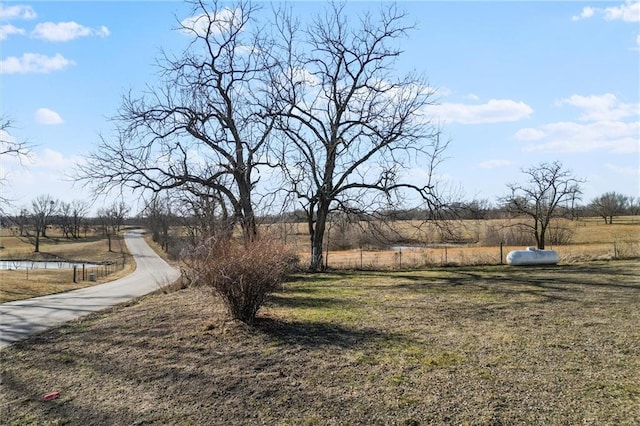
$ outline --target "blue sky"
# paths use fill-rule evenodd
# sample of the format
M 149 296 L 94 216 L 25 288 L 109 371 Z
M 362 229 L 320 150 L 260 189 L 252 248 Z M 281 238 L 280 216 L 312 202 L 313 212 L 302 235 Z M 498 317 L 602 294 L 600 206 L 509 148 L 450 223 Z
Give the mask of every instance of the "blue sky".
M 429 110 L 452 141 L 439 171 L 441 178 L 462 189 L 467 199 L 484 198 L 493 202 L 506 192 L 506 184 L 524 180 L 520 170 L 543 161 L 559 160 L 577 176 L 588 180 L 584 185 L 584 203 L 609 190 L 640 197 L 640 2 L 623 0 L 603 2 L 557 2 L 415 1 L 398 3 L 418 26 L 402 44 L 404 52 L 397 65 L 399 75 L 415 70 L 426 75 L 431 85 L 438 88 L 438 104 Z M 15 200 L 16 207 L 26 206 L 41 193 L 66 201 L 90 197 L 87 192 L 67 180 L 76 162 L 97 146 L 100 133 L 108 134 L 114 125 L 107 119 L 116 113 L 122 95 L 132 89 L 135 93 L 154 81 L 160 48 L 178 53 L 188 40 L 175 29 L 179 19 L 187 18 L 190 7 L 180 1 L 103 2 L 7 2 L 0 3 L 0 113 L 15 125 L 5 137 L 34 144 L 32 158 L 20 165 L 12 158 L 2 158 L 2 173 L 8 180 L 2 189 L 4 196 Z M 294 10 L 304 16 L 323 7 L 323 2 L 292 2 Z M 349 14 L 377 8 L 379 2 L 349 2 Z M 420 177 L 419 164 L 412 173 Z M 266 17 L 269 4 L 264 2 Z

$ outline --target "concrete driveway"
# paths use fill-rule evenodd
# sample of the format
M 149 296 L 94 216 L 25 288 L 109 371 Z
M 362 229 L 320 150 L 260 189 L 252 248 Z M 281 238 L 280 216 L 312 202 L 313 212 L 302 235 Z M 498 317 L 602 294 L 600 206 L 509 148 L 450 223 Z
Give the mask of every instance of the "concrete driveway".
M 126 277 L 107 283 L 63 293 L 6 303 L 0 305 L 0 348 L 39 332 L 96 311 L 116 305 L 147 294 L 175 281 L 180 276 L 180 272 L 168 264 L 153 251 L 143 239 L 141 229 L 125 233 L 125 241 L 137 264 L 136 270 Z

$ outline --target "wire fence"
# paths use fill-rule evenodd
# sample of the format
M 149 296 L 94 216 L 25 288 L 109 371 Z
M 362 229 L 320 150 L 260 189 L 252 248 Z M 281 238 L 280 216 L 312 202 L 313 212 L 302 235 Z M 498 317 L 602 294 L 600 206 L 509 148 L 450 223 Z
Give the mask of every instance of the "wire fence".
M 509 252 L 515 250 L 522 250 L 526 247 L 504 245 L 492 247 L 462 246 L 452 246 L 420 247 L 397 247 L 392 250 L 373 250 L 359 249 L 340 251 L 331 251 L 325 254 L 325 265 L 331 269 L 370 270 L 382 270 L 405 269 L 446 266 L 499 265 L 506 264 L 506 257 Z M 640 257 L 640 240 L 615 240 L 609 243 L 578 245 L 546 246 L 558 253 L 561 263 L 567 263 L 598 260 L 631 259 Z
M 124 259 L 120 261 L 105 262 L 99 265 L 91 264 L 88 267 L 87 264 L 77 264 L 73 266 L 73 282 L 86 281 L 97 281 L 101 278 L 103 278 L 120 271 L 124 269 L 126 265 L 126 261 Z

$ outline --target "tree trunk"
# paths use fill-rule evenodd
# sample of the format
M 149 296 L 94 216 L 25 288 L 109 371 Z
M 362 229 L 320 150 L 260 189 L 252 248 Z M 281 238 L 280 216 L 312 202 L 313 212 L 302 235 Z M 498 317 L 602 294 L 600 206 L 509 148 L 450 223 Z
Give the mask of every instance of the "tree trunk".
M 538 249 L 543 250 L 545 249 L 545 242 L 546 226 L 542 227 L 541 226 L 540 235 L 538 241 Z
M 236 176 L 236 180 L 239 194 L 239 207 L 241 211 L 239 212 L 240 224 L 242 229 L 245 242 L 252 242 L 256 240 L 258 233 L 255 215 L 251 199 L 251 190 L 250 175 L 241 174 Z
M 315 226 L 311 235 L 311 255 L 310 272 L 316 272 L 324 268 L 323 259 L 323 242 L 328 212 L 329 203 L 325 200 L 318 204 Z

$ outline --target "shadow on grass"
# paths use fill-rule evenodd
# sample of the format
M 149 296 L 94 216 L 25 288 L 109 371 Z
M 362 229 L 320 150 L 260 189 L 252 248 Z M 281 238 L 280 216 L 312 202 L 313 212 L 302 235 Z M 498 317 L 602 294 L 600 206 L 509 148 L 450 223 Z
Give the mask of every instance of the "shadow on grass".
M 332 347 L 344 349 L 351 349 L 361 346 L 370 345 L 378 341 L 393 341 L 406 339 L 401 335 L 389 334 L 373 328 L 351 328 L 337 323 L 314 321 L 285 321 L 269 318 L 258 318 L 255 324 L 256 329 L 262 333 L 270 340 L 278 342 L 283 345 L 292 346 L 303 346 L 307 348 L 325 348 Z
M 357 305 L 352 300 L 336 297 L 330 297 L 326 296 L 327 290 L 323 289 L 304 288 L 306 289 L 295 289 L 290 297 L 276 294 L 269 295 L 269 305 L 274 305 L 279 307 L 292 308 L 329 309 L 342 309 L 344 310 L 357 308 Z M 308 296 L 308 294 L 317 294 L 317 296 Z
M 640 290 L 640 270 L 630 266 L 622 267 L 616 264 L 589 264 L 587 265 L 527 266 L 512 267 L 512 266 L 468 268 L 464 267 L 442 271 L 444 273 L 436 277 L 425 277 L 418 274 L 390 273 L 388 278 L 408 280 L 412 282 L 399 284 L 396 286 L 414 290 L 425 289 L 435 286 L 450 287 L 467 286 L 471 288 L 481 287 L 497 291 L 518 292 L 527 292 L 527 286 L 559 293 L 569 293 L 582 292 L 586 287 L 615 290 Z
M 252 330 L 230 328 L 230 333 L 223 330 L 227 323 L 220 318 L 213 329 L 205 328 L 199 318 L 203 310 L 195 308 L 184 315 L 178 303 L 162 310 L 123 310 L 119 321 L 99 321 L 108 315 L 103 313 L 16 344 L 12 357 L 0 356 L 0 361 L 8 361 L 2 373 L 2 388 L 9 389 L 7 405 L 0 407 L 0 417 L 9 423 L 24 420 L 25 425 L 40 420 L 68 420 L 73 424 L 97 424 L 172 423 L 189 417 L 171 410 L 180 406 L 195 419 L 204 411 L 219 424 L 231 424 L 244 416 L 245 406 L 236 403 L 261 395 L 282 399 L 300 396 L 305 407 L 315 403 L 318 393 L 298 387 L 296 380 L 304 384 L 317 368 L 325 368 L 325 376 L 335 371 L 330 356 L 344 349 L 364 349 L 367 354 L 390 346 L 409 347 L 420 344 L 420 332 L 412 332 L 415 321 L 448 325 L 455 331 L 457 320 L 468 318 L 473 325 L 485 321 L 525 321 L 524 328 L 513 331 L 521 334 L 538 325 L 546 315 L 559 315 L 551 318 L 564 319 L 565 313 L 525 308 L 539 302 L 578 301 L 573 307 L 580 311 L 590 300 L 583 297 L 599 286 L 596 297 L 614 312 L 617 300 L 632 304 L 637 300 L 637 277 L 632 273 L 637 264 L 624 267 L 608 264 L 528 269 L 494 268 L 465 268 L 427 275 L 408 273 L 375 274 L 390 281 L 384 285 L 373 284 L 363 296 L 373 298 L 372 311 L 364 310 L 360 291 L 340 297 L 340 277 L 330 276 L 322 280 L 312 275 L 302 284 L 270 298 L 268 303 L 283 309 L 319 310 L 323 317 L 306 320 L 286 315 L 282 318 L 259 316 Z M 441 311 L 438 316 L 429 316 L 433 301 L 428 295 L 434 289 L 438 292 L 450 292 L 451 297 L 441 298 L 434 307 Z M 41 395 L 53 387 L 62 391 L 60 400 L 42 402 Z M 498 300 L 466 297 L 468 288 L 468 294 L 489 292 L 505 297 Z M 384 315 L 377 328 L 366 323 L 367 317 Z M 356 319 L 347 323 L 338 314 L 355 310 Z M 136 405 L 117 407 L 113 400 L 130 398 Z M 27 364 L 22 375 L 9 365 L 17 362 Z M 512 296 L 528 292 L 539 298 L 519 300 Z M 34 418 L 21 417 L 28 411 L 17 408 L 24 403 Z M 405 291 L 419 295 L 415 299 L 403 294 L 394 294 Z M 388 326 L 398 320 L 401 327 Z M 329 366 L 318 366 L 326 359 Z M 501 315 L 505 308 L 509 316 Z

